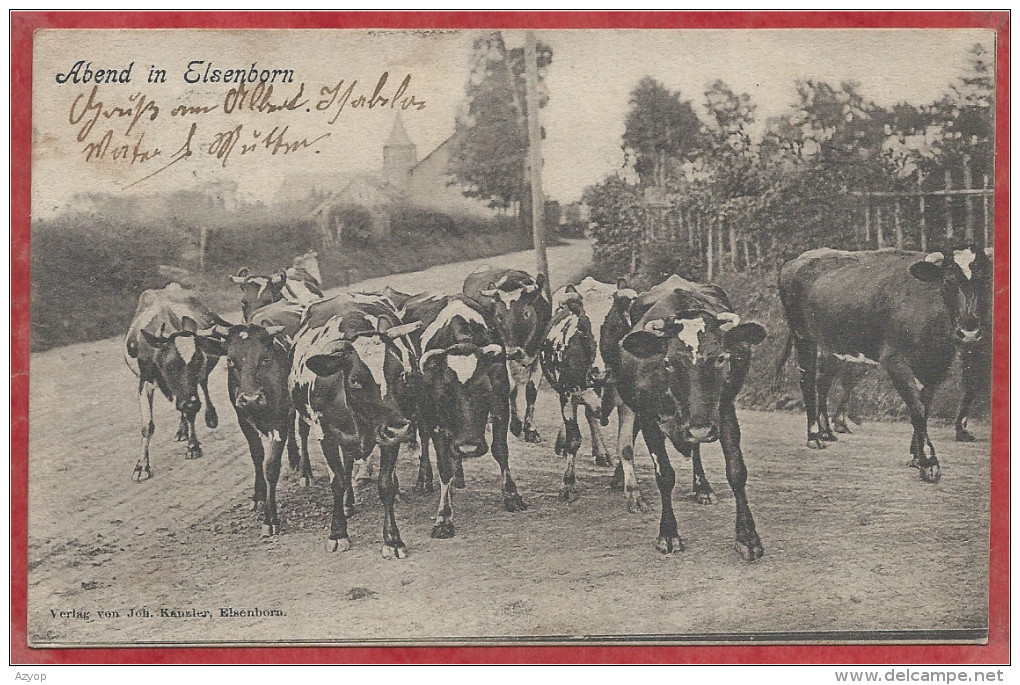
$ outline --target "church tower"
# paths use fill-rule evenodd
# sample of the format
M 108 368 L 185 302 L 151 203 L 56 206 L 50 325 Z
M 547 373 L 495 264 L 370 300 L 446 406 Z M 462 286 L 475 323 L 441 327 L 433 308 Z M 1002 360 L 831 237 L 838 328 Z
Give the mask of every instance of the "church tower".
M 383 168 L 384 176 L 389 183 L 401 189 L 406 189 L 409 184 L 412 168 L 417 161 L 416 146 L 411 141 L 403 126 L 401 115 L 398 110 L 389 140 L 384 146 L 383 151 L 384 155 Z

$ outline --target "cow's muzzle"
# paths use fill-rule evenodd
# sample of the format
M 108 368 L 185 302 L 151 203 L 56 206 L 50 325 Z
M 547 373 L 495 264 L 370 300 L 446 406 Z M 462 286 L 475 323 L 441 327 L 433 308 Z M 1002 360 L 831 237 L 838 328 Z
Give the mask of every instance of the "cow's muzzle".
M 976 327 L 972 329 L 963 326 L 959 326 L 955 331 L 956 343 L 963 345 L 973 345 L 981 342 L 983 338 L 980 328 Z
M 265 407 L 267 402 L 265 395 L 260 391 L 255 393 L 240 393 L 235 399 L 236 406 L 240 409 L 251 409 Z
M 719 437 L 719 429 L 717 424 L 711 424 L 706 426 L 691 426 L 685 429 L 683 437 L 685 442 L 690 443 L 707 443 L 716 441 Z
M 410 422 L 404 418 L 389 420 L 386 425 L 380 426 L 377 432 L 380 444 L 386 445 L 390 445 L 404 441 L 410 436 Z
M 193 395 L 187 398 L 178 398 L 176 402 L 176 407 L 178 411 L 186 413 L 196 413 L 201 407 L 201 403 L 197 396 Z
M 473 441 L 463 441 L 455 444 L 453 449 L 455 457 L 464 458 L 471 458 L 483 456 L 488 452 L 488 445 L 483 441 L 479 442 Z

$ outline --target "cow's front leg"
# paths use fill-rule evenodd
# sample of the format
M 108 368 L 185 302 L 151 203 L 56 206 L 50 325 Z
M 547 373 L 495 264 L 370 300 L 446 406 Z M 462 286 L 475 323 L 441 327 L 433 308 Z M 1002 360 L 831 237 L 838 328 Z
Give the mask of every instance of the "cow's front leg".
M 433 443 L 435 447 L 437 465 L 440 481 L 440 497 L 434 526 L 431 532 L 431 538 L 446 539 L 454 537 L 455 533 L 452 517 L 453 512 L 452 501 L 453 460 L 450 443 L 446 436 L 436 430 L 433 436 Z
M 433 476 L 429 447 L 430 443 L 430 435 L 431 427 L 427 426 L 423 421 L 418 421 L 418 427 L 420 442 L 419 465 L 417 480 L 413 491 L 420 494 L 432 493 L 434 491 Z
M 173 440 L 176 442 L 184 442 L 189 440 L 189 424 L 187 416 L 184 412 L 180 412 L 180 417 L 179 426 Z
M 628 511 L 632 513 L 646 511 L 648 507 L 640 491 L 637 483 L 634 465 L 634 444 L 638 430 L 635 413 L 625 404 L 621 403 L 618 407 L 619 426 L 618 437 L 618 447 L 621 458 L 617 466 L 619 474 L 620 489 L 623 489 Z M 618 475 L 614 474 L 613 481 L 617 480 Z
M 196 459 L 202 457 L 203 453 L 200 442 L 197 436 L 197 432 L 195 426 L 197 411 L 196 412 L 187 414 L 188 440 L 188 446 L 186 454 L 186 459 Z
M 576 455 L 581 443 L 581 435 L 577 420 L 578 401 L 574 395 L 567 396 L 561 393 L 559 397 L 561 408 L 561 414 L 564 424 L 564 434 L 562 442 L 558 437 L 557 444 L 557 452 L 565 458 L 565 469 L 562 480 L 563 484 L 558 494 L 559 501 L 571 502 L 577 499 L 575 468 Z
M 400 559 L 407 558 L 407 549 L 401 539 L 395 518 L 395 503 L 398 491 L 398 486 L 395 470 L 399 449 L 399 445 L 380 447 L 379 482 L 379 496 L 384 506 L 383 545 L 381 552 L 383 557 Z
M 814 449 L 823 449 L 827 446 L 822 440 L 818 423 L 817 398 L 817 368 L 818 354 L 817 347 L 813 342 L 799 338 L 794 339 L 796 349 L 798 366 L 800 373 L 800 385 L 804 402 L 807 419 L 807 447 Z
M 747 473 L 740 446 L 740 430 L 733 403 L 727 403 L 720 407 L 720 440 L 725 459 L 727 479 L 736 499 L 736 529 L 735 550 L 747 561 L 753 561 L 763 556 L 764 551 L 755 527 L 754 521 L 747 501 L 745 489 Z
M 909 465 L 920 469 L 921 479 L 935 484 L 940 478 L 940 466 L 927 433 L 927 408 L 916 385 L 916 380 L 906 361 L 898 353 L 888 352 L 882 355 L 882 364 L 886 369 L 894 386 L 909 410 L 914 431 L 911 444 L 912 459 Z M 929 398 L 933 393 L 935 388 L 925 388 Z M 926 447 L 931 451 L 929 455 L 926 451 Z
M 692 460 L 693 474 L 693 484 L 692 498 L 695 502 L 705 505 L 714 503 L 714 493 L 704 471 L 700 451 L 700 445 L 696 443 L 684 447 L 683 453 Z
M 280 430 L 274 430 L 262 439 L 264 452 L 263 471 L 267 487 L 266 505 L 264 509 L 262 536 L 267 537 L 279 534 L 280 530 L 280 523 L 276 498 L 277 486 L 282 464 L 282 456 L 285 445 L 285 439 Z
M 980 352 L 968 351 L 961 352 L 962 374 L 962 383 L 964 390 L 955 419 L 955 439 L 959 442 L 973 442 L 976 438 L 967 428 L 969 414 L 971 406 L 980 389 L 983 385 L 986 372 Z
M 208 375 L 200 380 L 200 386 L 202 390 L 205 401 L 205 410 L 204 419 L 208 428 L 215 429 L 218 425 L 218 415 L 209 395 L 208 382 Z
M 526 405 L 523 429 L 523 437 L 526 442 L 533 443 L 537 443 L 541 441 L 540 436 L 533 422 L 536 400 L 537 402 L 537 391 L 538 385 L 541 381 L 541 374 L 536 372 L 538 364 L 537 360 L 525 388 L 525 393 Z
M 344 463 L 341 458 L 338 443 L 332 440 L 325 439 L 320 442 L 329 473 L 331 490 L 333 499 L 329 536 L 326 541 L 325 547 L 328 552 L 346 551 L 352 546 L 348 533 L 347 519 L 344 510 L 344 499 L 346 491 Z
M 497 411 L 492 414 L 492 453 L 501 470 L 501 489 L 503 497 L 505 510 L 511 512 L 523 511 L 528 508 L 519 493 L 511 475 L 508 462 L 508 420 L 506 411 Z
M 664 436 L 656 421 L 639 417 L 641 421 L 641 430 L 653 461 L 656 477 L 656 482 L 660 493 L 661 507 L 659 534 L 655 542 L 656 549 L 663 554 L 682 552 L 684 547 L 679 535 L 675 515 L 672 504 L 672 491 L 675 485 L 675 472 L 667 455 Z
M 595 465 L 602 467 L 613 467 L 613 458 L 599 424 L 599 420 L 595 419 L 595 413 L 591 407 L 585 405 L 584 409 L 586 421 L 588 423 L 592 441 L 592 452 Z
M 260 508 L 264 509 L 267 498 L 267 488 L 264 473 L 265 452 L 262 439 L 257 430 L 238 412 L 238 422 L 242 432 L 248 444 L 250 453 L 254 468 L 254 483 L 251 510 L 257 512 Z
M 151 472 L 149 460 L 149 452 L 151 439 L 155 429 L 152 410 L 155 384 L 151 382 L 139 381 L 139 403 L 142 421 L 141 436 L 142 457 L 137 461 L 132 473 L 132 480 L 140 482 L 151 477 Z

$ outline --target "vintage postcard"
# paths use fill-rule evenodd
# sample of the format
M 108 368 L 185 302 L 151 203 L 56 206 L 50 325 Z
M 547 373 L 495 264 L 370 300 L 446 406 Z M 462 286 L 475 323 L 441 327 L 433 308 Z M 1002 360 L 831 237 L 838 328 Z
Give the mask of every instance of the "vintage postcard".
M 364 22 L 309 28 L 88 28 L 46 23 L 31 36 L 30 234 L 14 232 L 31 254 L 25 639 L 30 650 L 109 647 L 859 644 L 985 645 L 1001 628 L 1005 582 L 990 571 L 991 538 L 1007 491 L 991 487 L 1008 445 L 994 439 L 992 368 L 1009 354 L 994 341 L 1007 316 L 994 286 L 1009 267 L 996 242 L 1009 217 L 996 152 L 1006 91 L 998 81 L 1000 18 L 922 25 L 731 28 L 670 17 L 661 28 L 508 27 L 380 28 Z

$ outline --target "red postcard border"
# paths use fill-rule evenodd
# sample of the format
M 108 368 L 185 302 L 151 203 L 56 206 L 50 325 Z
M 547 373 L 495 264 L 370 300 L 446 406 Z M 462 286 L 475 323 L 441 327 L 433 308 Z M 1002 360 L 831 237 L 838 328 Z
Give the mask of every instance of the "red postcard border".
M 11 12 L 11 25 L 11 664 L 57 664 L 448 663 L 847 664 L 1009 664 L 1009 12 L 547 12 L 398 12 Z M 274 29 L 325 28 L 486 28 L 525 29 L 652 28 L 986 28 L 997 32 L 994 353 L 993 369 L 989 619 L 988 645 L 592 646 L 158 648 L 34 649 L 27 646 L 27 534 L 30 271 L 30 201 L 32 40 L 34 31 L 45 28 L 251 28 Z

